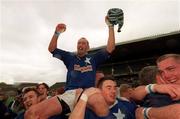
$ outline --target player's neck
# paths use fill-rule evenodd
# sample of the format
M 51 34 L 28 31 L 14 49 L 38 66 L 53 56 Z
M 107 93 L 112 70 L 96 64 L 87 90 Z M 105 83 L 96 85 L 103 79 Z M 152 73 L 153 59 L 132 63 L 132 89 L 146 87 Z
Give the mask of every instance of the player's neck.
M 80 58 L 84 57 L 87 53 L 83 53 L 85 54 L 78 54 L 76 55 Z

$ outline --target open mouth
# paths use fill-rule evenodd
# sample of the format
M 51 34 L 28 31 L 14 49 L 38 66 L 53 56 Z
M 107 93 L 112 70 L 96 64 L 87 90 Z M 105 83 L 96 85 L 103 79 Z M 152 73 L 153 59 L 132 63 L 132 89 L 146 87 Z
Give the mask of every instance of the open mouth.
M 84 49 L 80 47 L 80 48 L 77 49 L 82 50 Z
M 27 105 L 28 107 L 32 106 L 32 103 L 28 103 Z
M 168 81 L 171 83 L 175 83 L 176 81 L 176 79 L 173 79 Z

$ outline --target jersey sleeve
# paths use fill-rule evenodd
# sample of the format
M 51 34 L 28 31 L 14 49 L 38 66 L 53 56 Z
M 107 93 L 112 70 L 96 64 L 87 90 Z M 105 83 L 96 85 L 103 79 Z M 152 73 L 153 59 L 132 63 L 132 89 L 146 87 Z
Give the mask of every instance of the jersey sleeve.
M 68 63 L 69 65 L 72 60 L 73 54 L 74 53 L 68 52 L 57 48 L 52 52 L 51 52 L 53 56 L 54 57 L 63 61 L 66 66 L 68 66 Z

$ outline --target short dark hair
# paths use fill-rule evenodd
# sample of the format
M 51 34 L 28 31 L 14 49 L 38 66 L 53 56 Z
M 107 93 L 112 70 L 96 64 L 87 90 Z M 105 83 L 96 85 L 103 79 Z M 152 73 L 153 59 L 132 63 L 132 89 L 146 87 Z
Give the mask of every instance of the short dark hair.
M 132 86 L 128 84 L 121 84 L 119 88 L 120 95 L 121 95 L 125 92 L 129 90 L 128 89 L 132 88 Z
M 37 95 L 38 97 L 39 95 L 39 94 L 36 88 L 34 87 L 24 87 L 22 90 L 22 97 L 26 94 L 31 91 L 34 91 Z
M 111 80 L 115 82 L 116 82 L 114 77 L 110 75 L 106 76 L 105 76 L 101 78 L 100 79 L 97 84 L 97 88 L 102 88 L 103 83 L 107 80 Z
M 40 83 L 35 87 L 38 88 L 39 88 L 40 85 L 44 85 L 47 90 L 49 90 L 49 86 L 45 83 Z

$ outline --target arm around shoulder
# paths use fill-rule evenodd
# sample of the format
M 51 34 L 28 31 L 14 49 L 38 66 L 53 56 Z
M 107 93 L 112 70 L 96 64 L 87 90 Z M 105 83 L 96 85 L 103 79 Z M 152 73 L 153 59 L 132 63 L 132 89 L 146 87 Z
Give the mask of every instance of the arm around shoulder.
M 87 97 L 88 99 L 87 95 L 83 94 L 82 95 L 80 99 L 73 110 L 69 118 L 70 119 L 84 119 L 85 113 L 87 102 Z
M 180 119 L 180 104 L 171 104 L 173 105 L 163 106 L 165 107 L 160 107 L 146 108 L 146 109 L 142 107 L 137 108 L 136 111 L 136 119 L 144 119 L 145 117 L 149 119 Z
M 172 104 L 174 105 L 170 105 L 158 108 L 151 108 L 149 111 L 149 115 L 150 119 L 152 118 L 159 119 L 180 119 L 180 104 Z

